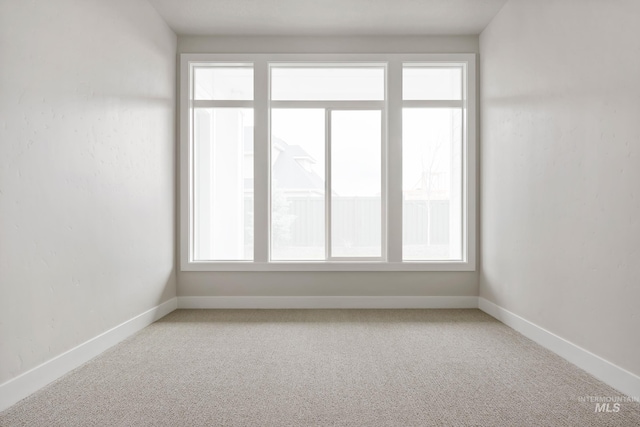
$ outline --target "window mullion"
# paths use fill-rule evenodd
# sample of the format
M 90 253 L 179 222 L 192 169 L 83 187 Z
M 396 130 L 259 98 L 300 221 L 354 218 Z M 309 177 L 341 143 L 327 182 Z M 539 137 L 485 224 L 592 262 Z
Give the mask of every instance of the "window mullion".
M 269 212 L 270 208 L 269 199 L 269 164 L 269 114 L 268 65 L 266 61 L 262 60 L 254 62 L 254 262 L 269 262 L 269 231 L 270 227 Z
M 285 101 L 270 101 L 270 108 L 311 108 L 315 109 L 320 108 L 324 108 L 346 110 L 380 110 L 384 108 L 384 101 L 321 101 L 317 100 L 305 101 L 294 101 L 289 100 Z
M 326 184 L 325 195 L 325 229 L 326 259 L 331 261 L 332 257 L 332 199 L 331 168 L 331 116 L 332 110 L 328 108 L 325 111 L 325 180 Z
M 192 100 L 191 103 L 192 108 L 253 108 L 253 101 L 249 100 Z
M 463 108 L 466 103 L 462 100 L 403 100 L 401 105 L 405 108 Z
M 387 160 L 387 261 L 392 262 L 402 262 L 403 210 L 402 189 L 402 61 L 389 61 L 387 80 L 388 109 L 387 113 L 388 121 Z

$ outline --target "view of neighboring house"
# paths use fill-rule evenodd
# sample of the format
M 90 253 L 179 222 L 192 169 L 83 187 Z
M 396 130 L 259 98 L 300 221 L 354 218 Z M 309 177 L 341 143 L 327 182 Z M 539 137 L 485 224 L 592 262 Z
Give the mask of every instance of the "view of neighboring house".
M 272 141 L 272 169 L 274 214 L 281 224 L 277 232 L 289 247 L 300 248 L 322 245 L 325 239 L 323 227 L 318 225 L 318 220 L 323 223 L 325 182 L 313 169 L 317 161 L 299 145 L 293 145 L 274 135 Z M 404 221 L 411 224 L 406 230 L 417 230 L 417 233 L 406 233 L 405 240 L 416 245 L 447 245 L 449 240 L 449 204 L 450 192 L 447 173 L 439 170 L 423 171 L 419 179 L 403 195 L 405 199 Z M 370 219 L 349 217 L 335 217 L 335 226 L 345 230 L 353 230 L 355 245 L 375 237 L 364 231 L 358 232 L 365 222 L 379 220 L 379 218 Z M 244 127 L 244 151 L 245 171 L 252 171 L 253 155 L 253 132 L 251 127 Z M 334 192 L 334 203 L 341 205 L 366 203 L 369 201 L 350 198 L 341 198 Z M 245 188 L 246 204 L 249 204 L 253 196 L 253 177 L 245 177 Z M 245 218 L 249 222 L 251 213 Z M 358 211 L 358 208 L 344 211 Z
M 283 192 L 287 196 L 316 196 L 323 197 L 325 190 L 325 181 L 312 169 L 312 165 L 316 164 L 316 160 L 299 145 L 291 145 L 274 135 L 272 139 L 272 180 L 277 184 L 278 190 Z M 251 128 L 245 128 L 244 135 L 244 148 L 245 164 L 253 164 L 253 133 Z M 253 177 L 245 179 L 245 193 L 253 193 Z M 245 170 L 252 170 L 252 168 L 245 167 Z

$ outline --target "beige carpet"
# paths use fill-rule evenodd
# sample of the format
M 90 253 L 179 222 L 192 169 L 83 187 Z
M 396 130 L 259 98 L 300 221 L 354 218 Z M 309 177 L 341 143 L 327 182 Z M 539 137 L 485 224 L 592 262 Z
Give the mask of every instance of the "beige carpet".
M 478 310 L 178 310 L 6 411 L 0 414 L 0 426 L 407 426 L 640 426 L 640 403 L 621 403 L 618 412 L 596 412 L 596 403 L 579 401 L 585 396 L 621 398 L 621 394 Z

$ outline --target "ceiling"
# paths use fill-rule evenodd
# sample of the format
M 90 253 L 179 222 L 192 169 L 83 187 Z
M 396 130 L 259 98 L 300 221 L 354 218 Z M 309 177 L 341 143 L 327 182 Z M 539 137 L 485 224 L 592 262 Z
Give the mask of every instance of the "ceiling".
M 386 35 L 477 35 L 483 30 L 507 0 L 149 0 L 174 31 L 180 35 L 314 35 L 321 36 L 335 35 L 344 36 Z

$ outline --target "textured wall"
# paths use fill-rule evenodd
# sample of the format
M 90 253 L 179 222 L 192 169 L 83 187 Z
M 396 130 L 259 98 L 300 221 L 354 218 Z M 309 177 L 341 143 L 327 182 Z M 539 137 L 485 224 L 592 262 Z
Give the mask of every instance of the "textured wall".
M 261 272 L 179 272 L 178 295 L 183 296 L 329 296 L 337 295 L 358 296 L 404 295 L 429 296 L 477 296 L 477 272 Z M 178 36 L 178 53 L 478 53 L 478 36 L 454 36 L 342 37 L 230 37 Z
M 629 0 L 602 1 L 594 0 L 523 1 L 511 0 L 481 35 L 482 146 L 482 239 L 481 296 L 636 374 L 640 373 L 640 128 L 640 2 Z
M 0 384 L 143 312 L 175 295 L 174 248 L 174 125 L 176 37 L 145 0 L 49 0 L 27 1 L 0 0 Z

